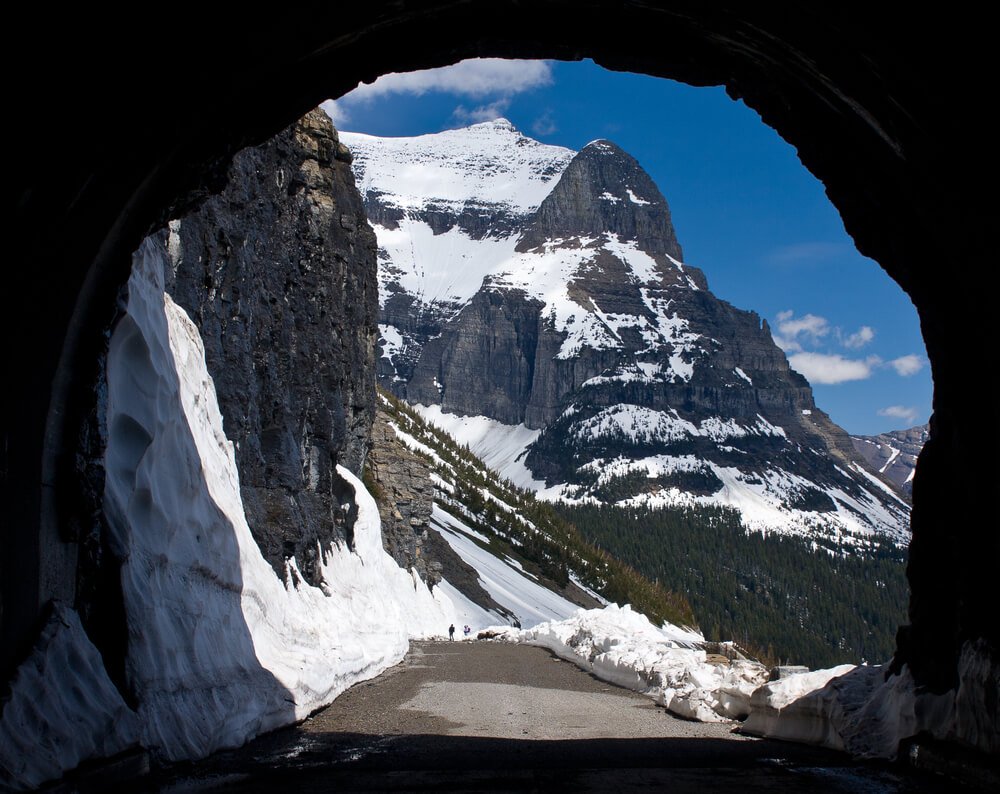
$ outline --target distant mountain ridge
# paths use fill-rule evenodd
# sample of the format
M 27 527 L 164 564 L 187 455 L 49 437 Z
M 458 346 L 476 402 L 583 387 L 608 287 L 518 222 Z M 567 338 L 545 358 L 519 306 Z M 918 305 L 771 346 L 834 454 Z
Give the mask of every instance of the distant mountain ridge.
M 909 429 L 892 431 L 874 436 L 852 436 L 851 440 L 859 454 L 863 456 L 870 466 L 895 485 L 909 498 L 912 494 L 912 483 L 915 472 L 917 457 L 929 437 L 929 424 L 923 424 Z
M 381 382 L 458 437 L 473 434 L 470 445 L 511 480 L 548 498 L 625 506 L 722 506 L 738 508 L 748 528 L 789 533 L 834 546 L 908 542 L 908 504 L 856 451 L 849 436 L 816 407 L 808 381 L 790 368 L 764 320 L 714 297 L 702 272 L 684 263 L 665 197 L 633 158 L 610 141 L 594 141 L 577 153 L 531 140 L 502 120 L 418 138 L 386 139 L 343 133 L 379 244 Z M 505 448 L 504 464 L 489 459 L 489 449 Z M 509 449 L 510 438 L 520 439 L 520 449 Z

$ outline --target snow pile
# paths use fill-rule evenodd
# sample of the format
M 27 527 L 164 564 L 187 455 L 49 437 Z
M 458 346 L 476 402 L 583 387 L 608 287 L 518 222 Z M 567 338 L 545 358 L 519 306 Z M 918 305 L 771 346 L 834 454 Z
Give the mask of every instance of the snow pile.
M 855 757 L 894 759 L 905 740 L 925 732 L 941 740 L 966 745 L 988 754 L 1000 753 L 1000 738 L 995 731 L 997 693 L 1000 689 L 1000 676 L 984 643 L 965 643 L 959 661 L 959 684 L 957 689 L 937 695 L 917 687 L 908 668 L 904 666 L 900 674 L 890 676 L 882 666 L 845 666 L 792 676 L 762 686 L 751 698 L 751 713 L 743 727 L 744 732 L 763 736 L 819 745 L 849 752 Z
M 100 653 L 88 638 L 75 611 L 57 603 L 30 656 L 19 668 L 11 684 L 11 694 L 4 704 L 0 729 L 0 786 L 22 789 L 32 789 L 89 759 L 110 757 L 139 744 L 140 724 L 106 673 Z
M 703 647 L 704 637 L 696 632 L 667 624 L 657 629 L 643 614 L 612 604 L 602 609 L 582 610 L 568 620 L 548 622 L 527 630 L 495 629 L 505 639 L 543 646 L 604 680 L 648 695 L 677 715 L 705 722 L 721 722 L 745 717 L 749 712 L 750 696 L 769 677 L 766 669 L 757 662 L 741 660 L 724 663 L 710 663 Z
M 455 618 L 454 608 L 441 592 L 432 594 L 414 574 L 401 570 L 382 548 L 377 507 L 360 482 L 346 469 L 337 472 L 354 487 L 357 505 L 353 551 L 344 546 L 321 549 L 323 589 L 305 584 L 291 559 L 283 583 L 260 553 L 245 520 L 233 447 L 226 436 L 197 328 L 162 290 L 163 253 L 147 240 L 136 255 L 129 285 L 128 313 L 115 330 L 108 353 L 108 425 L 106 510 L 122 564 L 121 575 L 129 633 L 127 676 L 137 697 L 143 744 L 169 760 L 200 757 L 223 747 L 237 746 L 260 733 L 303 718 L 358 681 L 375 675 L 404 656 L 410 636 L 440 635 Z
M 859 668 L 848 664 L 833 668 L 792 675 L 764 685 L 754 693 L 751 699 L 751 712 L 743 727 L 744 731 L 752 734 L 824 746 L 839 750 L 845 749 L 836 725 L 842 720 L 842 710 L 837 700 L 837 687 L 830 683 L 857 669 L 863 671 L 864 682 L 868 682 L 872 673 L 877 673 L 879 667 Z
M 996 694 L 1000 689 L 1000 677 L 985 643 L 966 643 L 960 656 L 958 689 L 937 695 L 918 689 L 907 667 L 898 675 L 887 675 L 885 667 L 844 665 L 829 669 L 795 674 L 769 683 L 767 670 L 757 662 L 708 663 L 702 635 L 667 624 L 657 629 L 641 614 L 613 604 L 601 610 L 582 610 L 569 619 L 544 623 L 526 630 L 492 626 L 489 633 L 503 640 L 540 645 L 604 680 L 648 695 L 679 716 L 709 722 L 747 718 L 740 729 L 745 733 L 827 747 L 862 758 L 895 758 L 903 742 L 924 732 L 944 741 L 967 745 L 989 754 L 1000 752 L 1000 737 L 996 733 Z

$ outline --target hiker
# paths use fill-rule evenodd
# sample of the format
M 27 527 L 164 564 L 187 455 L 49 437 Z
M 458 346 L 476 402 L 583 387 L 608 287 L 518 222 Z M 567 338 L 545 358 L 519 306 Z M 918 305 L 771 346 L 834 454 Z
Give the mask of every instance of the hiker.
M 454 623 L 449 626 L 449 640 L 453 641 L 454 637 L 455 629 Z
M 465 636 L 467 637 L 469 636 L 471 632 L 471 628 L 467 623 L 464 627 L 463 631 Z

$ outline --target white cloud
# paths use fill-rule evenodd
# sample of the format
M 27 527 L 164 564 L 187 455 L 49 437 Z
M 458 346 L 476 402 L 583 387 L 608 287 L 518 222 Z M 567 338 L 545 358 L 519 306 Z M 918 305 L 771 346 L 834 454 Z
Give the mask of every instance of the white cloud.
M 847 359 L 838 354 L 825 354 L 813 352 L 798 352 L 788 358 L 791 367 L 803 375 L 813 384 L 837 384 L 850 381 L 865 380 L 872 376 L 874 368 L 881 364 L 881 360 L 875 355 L 863 360 Z
M 407 94 L 419 96 L 429 92 L 439 92 L 475 98 L 490 96 L 507 96 L 552 84 L 552 67 L 548 61 L 510 60 L 495 58 L 467 59 L 451 66 L 406 73 L 393 73 L 381 76 L 371 84 L 362 84 L 343 97 L 341 101 L 355 102 L 364 101 L 393 94 Z
M 335 127 L 339 128 L 348 120 L 350 116 L 342 101 L 326 100 L 319 107 L 325 111 L 332 121 Z
M 868 326 L 862 326 L 858 331 L 843 338 L 841 344 L 850 349 L 859 349 L 870 343 L 874 339 L 875 335 L 874 329 Z
M 877 410 L 877 414 L 884 417 L 902 419 L 910 424 L 914 424 L 919 416 L 917 408 L 894 405 Z
M 922 369 L 924 364 L 923 359 L 916 355 L 911 354 L 891 360 L 887 363 L 895 369 L 897 374 L 903 377 L 908 377 L 914 375 Z
M 776 318 L 778 322 L 778 329 L 777 333 L 772 332 L 775 343 L 787 352 L 802 351 L 804 343 L 816 344 L 831 331 L 827 319 L 816 315 L 809 314 L 796 318 L 793 311 L 787 310 L 779 313 Z
M 506 112 L 511 102 L 510 97 L 503 97 L 493 102 L 470 109 L 462 105 L 455 108 L 452 114 L 453 120 L 460 124 L 465 125 L 493 120 L 502 117 Z

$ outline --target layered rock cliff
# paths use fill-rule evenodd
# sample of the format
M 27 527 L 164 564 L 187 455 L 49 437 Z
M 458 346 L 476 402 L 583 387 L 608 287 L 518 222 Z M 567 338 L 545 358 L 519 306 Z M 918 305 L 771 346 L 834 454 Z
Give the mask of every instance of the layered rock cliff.
M 295 557 L 301 574 L 313 584 L 319 583 L 317 548 L 335 539 L 351 539 L 351 520 L 341 506 L 352 494 L 335 471 L 338 463 L 359 474 L 368 446 L 374 414 L 374 356 L 377 289 L 374 238 L 353 180 L 349 154 L 325 114 L 315 110 L 264 144 L 236 155 L 227 187 L 191 214 L 171 223 L 166 245 L 171 265 L 165 277 L 167 291 L 198 325 L 219 399 L 227 437 L 235 443 L 243 503 L 249 525 L 267 560 L 282 577 L 286 558 Z

